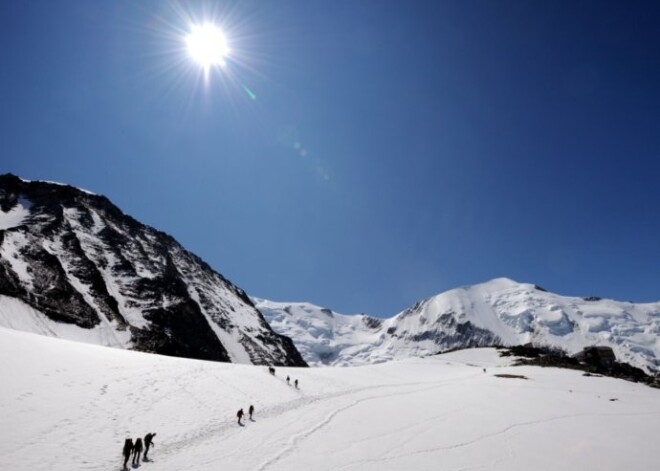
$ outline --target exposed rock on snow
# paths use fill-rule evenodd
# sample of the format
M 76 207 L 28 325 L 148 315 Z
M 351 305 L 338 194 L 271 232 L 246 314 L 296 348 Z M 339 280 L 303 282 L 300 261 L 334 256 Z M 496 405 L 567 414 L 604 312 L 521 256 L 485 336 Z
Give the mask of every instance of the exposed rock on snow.
M 2 175 L 0 179 L 0 325 L 72 339 L 176 356 L 244 363 L 288 365 L 305 365 L 304 361 L 289 339 L 274 332 L 241 289 L 235 286 L 168 235 L 145 225 L 124 214 L 105 197 L 60 184 L 24 181 L 12 175 Z

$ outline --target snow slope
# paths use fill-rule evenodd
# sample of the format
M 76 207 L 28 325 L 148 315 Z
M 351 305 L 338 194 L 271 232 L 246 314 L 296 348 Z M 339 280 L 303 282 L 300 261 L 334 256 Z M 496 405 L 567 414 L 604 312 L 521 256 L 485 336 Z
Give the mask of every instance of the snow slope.
M 481 284 L 454 289 L 420 302 L 406 311 L 384 320 L 362 315 L 344 315 L 307 303 L 280 303 L 258 299 L 252 300 L 276 332 L 291 337 L 307 362 L 312 365 L 357 365 L 432 354 L 456 348 L 492 345 L 513 345 L 530 343 L 560 347 L 573 354 L 590 345 L 604 345 L 612 347 L 618 359 L 650 371 L 660 371 L 660 303 L 638 304 L 595 298 L 566 297 L 545 291 L 535 285 L 519 283 L 503 277 Z
M 193 469 L 199 471 L 224 469 L 262 471 L 293 470 L 462 470 L 483 469 L 508 471 L 549 470 L 608 471 L 638 469 L 657 469 L 656 439 L 660 433 L 660 390 L 611 378 L 584 377 L 578 371 L 509 366 L 490 349 L 479 349 L 352 368 L 278 368 L 274 378 L 262 367 L 173 358 L 79 343 L 0 328 L 0 469 L 17 471 L 62 470 L 120 470 L 123 439 L 157 432 L 151 461 L 140 466 L 144 471 Z M 237 408 L 255 404 L 255 420 L 239 428 L 234 417 Z M 300 379 L 301 388 L 297 391 L 282 379 L 287 375 Z M 495 377 L 495 373 L 526 375 L 528 380 Z

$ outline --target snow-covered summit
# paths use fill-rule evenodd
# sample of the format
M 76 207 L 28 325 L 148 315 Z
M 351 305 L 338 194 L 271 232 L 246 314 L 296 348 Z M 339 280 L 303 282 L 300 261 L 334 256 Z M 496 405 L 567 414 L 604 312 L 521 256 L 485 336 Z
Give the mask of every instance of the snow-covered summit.
M 327 365 L 346 366 L 387 360 L 390 357 L 378 358 L 373 346 L 378 343 L 383 320 L 361 314 L 353 315 L 345 315 L 308 303 L 280 303 L 254 298 L 255 304 L 276 332 L 288 332 L 304 358 L 311 365 Z
M 387 320 L 363 315 L 345 316 L 307 303 L 278 303 L 256 299 L 256 305 L 277 332 L 290 336 L 308 362 L 313 365 L 355 365 L 432 354 L 457 348 L 492 345 L 514 345 L 530 343 L 559 347 L 575 354 L 587 346 L 600 345 L 612 347 L 618 359 L 650 371 L 660 370 L 660 303 L 637 304 L 597 298 L 568 297 L 548 292 L 533 284 L 520 283 L 506 278 L 499 278 L 484 283 L 454 289 L 422 301 Z
M 193 358 L 244 363 L 288 365 L 304 365 L 302 358 L 289 339 L 275 333 L 255 308 L 245 293 L 168 235 L 143 224 L 125 214 L 105 197 L 60 184 L 24 180 L 12 175 L 1 175 L 0 180 L 0 326 L 104 345 Z

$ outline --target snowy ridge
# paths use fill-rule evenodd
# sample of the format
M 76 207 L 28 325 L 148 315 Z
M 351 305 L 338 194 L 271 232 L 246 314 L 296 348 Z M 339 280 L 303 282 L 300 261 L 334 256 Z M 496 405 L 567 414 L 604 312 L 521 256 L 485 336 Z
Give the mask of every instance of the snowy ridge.
M 290 339 L 275 333 L 243 292 L 166 234 L 144 225 L 124 214 L 105 197 L 60 184 L 24 181 L 12 175 L 2 175 L 0 179 L 0 264 L 0 325 L 58 337 L 164 354 L 211 360 L 258 364 L 305 365 Z
M 44 183 L 66 187 L 69 187 L 69 185 L 65 183 L 55 181 L 47 180 L 29 180 L 22 178 L 20 178 L 21 181 L 25 183 L 30 183 L 35 182 L 40 183 Z M 97 194 L 86 189 L 78 187 L 76 187 L 76 189 L 90 195 L 95 195 Z
M 389 319 L 381 320 L 363 315 L 346 316 L 307 303 L 279 303 L 255 298 L 255 304 L 275 330 L 292 338 L 310 365 L 356 365 L 433 354 L 451 349 L 477 346 L 533 344 L 559 347 L 574 355 L 588 345 L 611 346 L 618 359 L 651 372 L 660 370 L 660 303 L 637 304 L 597 298 L 566 297 L 544 291 L 536 286 L 501 278 L 480 284 L 451 290 L 420 302 L 413 307 Z
M 255 304 L 276 332 L 288 332 L 287 336 L 291 337 L 308 364 L 317 366 L 322 365 L 347 366 L 358 364 L 375 363 L 392 359 L 391 355 L 379 356 L 380 352 L 377 348 L 381 339 L 382 320 L 364 315 L 342 315 L 309 303 L 279 303 L 262 299 L 254 298 Z
M 608 378 L 585 377 L 578 371 L 533 367 L 512 367 L 492 349 L 464 350 L 427 358 L 415 358 L 354 368 L 278 368 L 274 377 L 263 367 L 191 360 L 95 346 L 0 328 L 0 377 L 10 380 L 0 382 L 0 469 L 40 471 L 122 470 L 121 452 L 125 438 L 143 437 L 147 432 L 156 432 L 155 446 L 138 469 L 142 471 L 175 470 L 215 471 L 223 469 L 273 471 L 296 470 L 392 471 L 409 470 L 460 470 L 526 471 L 534 469 L 600 471 L 657 469 L 656 442 L 660 432 L 660 393 L 641 384 Z M 252 404 L 256 407 L 254 421 L 246 420 L 242 427 L 236 423 L 236 411 Z M 300 380 L 300 389 L 285 384 L 286 375 Z

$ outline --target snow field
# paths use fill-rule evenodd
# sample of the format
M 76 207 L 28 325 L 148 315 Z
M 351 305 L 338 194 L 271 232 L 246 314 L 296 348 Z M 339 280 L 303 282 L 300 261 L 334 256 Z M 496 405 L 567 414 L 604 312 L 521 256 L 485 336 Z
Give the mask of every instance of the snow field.
M 139 466 L 144 471 L 169 470 L 394 470 L 599 470 L 656 469 L 655 443 L 660 433 L 660 391 L 615 379 L 586 377 L 575 371 L 510 366 L 491 349 L 469 350 L 437 356 L 353 368 L 278 368 L 274 378 L 262 367 L 187 360 L 88 345 L 0 328 L 0 418 L 0 470 L 120 470 L 123 439 L 157 431 L 150 461 Z M 254 421 L 238 427 L 234 413 L 241 407 L 246 411 L 251 403 L 256 407 Z M 529 380 L 497 378 L 494 373 L 525 375 Z M 285 383 L 286 374 L 300 381 L 300 391 Z

